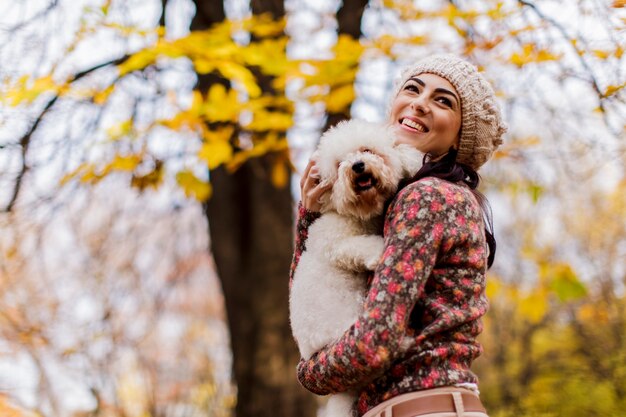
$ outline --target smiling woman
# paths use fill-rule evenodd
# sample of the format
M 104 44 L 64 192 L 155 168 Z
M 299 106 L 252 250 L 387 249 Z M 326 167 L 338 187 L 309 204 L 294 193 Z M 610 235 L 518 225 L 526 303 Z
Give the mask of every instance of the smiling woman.
M 404 84 L 392 104 L 389 121 L 396 129 L 396 137 L 398 142 L 414 146 L 421 151 L 436 157 L 443 155 L 451 148 L 458 148 L 458 142 L 461 123 L 461 111 L 460 100 L 453 85 L 444 78 L 434 74 L 425 73 L 408 79 Z
M 482 332 L 481 317 L 486 313 L 485 276 L 495 254 L 495 244 L 483 198 L 476 190 L 479 182 L 477 171 L 491 156 L 500 143 L 505 130 L 493 90 L 474 66 L 456 57 L 445 55 L 426 58 L 405 71 L 390 104 L 387 120 L 395 134 L 396 143 L 408 144 L 426 155 L 424 164 L 414 177 L 402 184 L 386 211 L 384 230 L 384 252 L 375 270 L 360 316 L 341 337 L 299 363 L 298 378 L 304 387 L 317 394 L 323 395 L 354 390 L 359 398 L 353 406 L 355 415 L 369 417 L 429 416 L 486 417 L 486 412 L 478 396 L 478 381 L 470 366 L 483 350 L 476 337 Z M 319 217 L 313 203 L 327 191 L 316 181 L 314 168 L 310 165 L 301 183 L 303 200 L 300 215 L 293 271 L 305 246 L 309 225 Z

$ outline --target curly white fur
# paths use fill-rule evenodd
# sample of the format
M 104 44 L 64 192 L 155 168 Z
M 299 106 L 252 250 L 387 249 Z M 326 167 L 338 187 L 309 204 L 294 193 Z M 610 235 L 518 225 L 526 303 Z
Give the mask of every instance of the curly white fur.
M 375 269 L 383 250 L 383 238 L 378 235 L 385 201 L 393 196 L 401 179 L 415 174 L 422 164 L 423 154 L 408 145 L 396 145 L 390 131 L 384 126 L 363 121 L 351 120 L 339 124 L 324 134 L 314 156 L 322 184 L 332 184 L 332 188 L 321 199 L 323 215 L 309 229 L 309 235 L 294 276 L 290 296 L 290 318 L 294 337 L 304 358 L 309 358 L 313 353 L 342 335 L 348 327 L 356 321 L 361 311 L 366 291 L 366 272 Z M 345 417 L 350 415 L 355 398 L 351 392 L 330 396 L 325 411 L 325 417 Z

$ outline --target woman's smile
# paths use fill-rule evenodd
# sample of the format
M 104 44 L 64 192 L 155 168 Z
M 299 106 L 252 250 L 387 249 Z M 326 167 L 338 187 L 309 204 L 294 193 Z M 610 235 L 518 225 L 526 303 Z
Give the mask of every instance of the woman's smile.
M 403 128 L 409 128 L 409 131 L 416 131 L 420 133 L 427 133 L 429 129 L 428 129 L 424 123 L 415 118 L 408 117 L 404 117 L 400 119 L 400 123 Z

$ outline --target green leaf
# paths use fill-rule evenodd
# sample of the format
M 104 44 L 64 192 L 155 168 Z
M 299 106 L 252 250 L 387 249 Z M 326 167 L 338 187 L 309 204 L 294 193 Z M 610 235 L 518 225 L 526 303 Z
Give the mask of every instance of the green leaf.
M 558 268 L 555 268 L 556 275 L 554 275 L 549 287 L 555 295 L 556 294 L 558 298 L 561 302 L 567 302 L 579 299 L 585 297 L 587 294 L 586 286 L 580 281 L 569 265 L 564 265 Z

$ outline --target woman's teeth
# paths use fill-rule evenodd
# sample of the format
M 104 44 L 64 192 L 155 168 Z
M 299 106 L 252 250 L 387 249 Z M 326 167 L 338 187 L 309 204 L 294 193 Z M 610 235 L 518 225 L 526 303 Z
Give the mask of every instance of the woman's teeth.
M 402 119 L 402 124 L 410 127 L 423 133 L 427 132 L 426 128 L 422 125 L 414 121 L 407 118 L 403 118 L 405 119 Z

